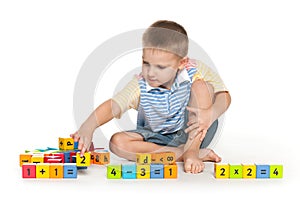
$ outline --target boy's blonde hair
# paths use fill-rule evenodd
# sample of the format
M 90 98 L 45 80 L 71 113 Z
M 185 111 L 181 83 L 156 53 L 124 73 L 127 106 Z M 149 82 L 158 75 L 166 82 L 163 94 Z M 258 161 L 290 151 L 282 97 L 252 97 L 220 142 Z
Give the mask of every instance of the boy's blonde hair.
M 176 54 L 181 57 L 183 57 L 187 56 L 188 52 L 188 46 L 189 42 L 186 30 L 182 26 L 175 22 L 166 20 L 159 20 L 154 23 L 148 28 L 146 30 L 143 35 L 142 42 L 143 40 L 143 48 L 147 48 L 158 49 L 170 52 Z

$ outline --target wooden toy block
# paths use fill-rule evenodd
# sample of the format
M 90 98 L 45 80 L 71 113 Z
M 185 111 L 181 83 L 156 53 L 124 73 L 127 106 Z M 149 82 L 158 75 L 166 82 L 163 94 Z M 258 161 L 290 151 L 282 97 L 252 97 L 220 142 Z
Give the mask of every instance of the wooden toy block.
M 163 164 L 164 162 L 165 157 L 164 153 L 151 153 L 151 163 L 156 164 Z
M 150 165 L 150 178 L 153 179 L 163 179 L 164 177 L 164 166 L 165 165 L 161 164 L 154 163 Z
M 59 141 L 59 149 L 62 150 L 73 150 L 74 148 L 74 142 L 73 138 L 61 138 L 60 136 L 58 143 Z
M 243 169 L 242 170 L 243 178 L 256 178 L 256 165 L 254 164 L 242 164 Z
M 73 159 L 74 155 L 76 157 L 77 152 L 80 152 L 78 151 L 72 151 L 74 152 L 70 152 L 70 163 L 74 163 L 75 162 L 76 164 L 76 159 Z
M 63 168 L 64 179 L 65 178 L 77 178 L 77 168 L 76 163 L 64 163 Z
M 54 156 L 58 156 L 62 161 L 62 163 L 65 163 L 65 157 L 64 153 L 59 152 L 61 153 L 56 152 L 58 153 L 53 153 L 50 155 Z
M 136 174 L 137 174 L 136 168 L 136 164 L 122 164 L 122 178 L 125 179 L 135 179 L 137 178 Z
M 110 153 L 106 150 L 96 150 L 92 152 L 91 155 L 93 155 L 93 163 L 96 164 L 100 165 L 109 164 L 110 162 Z
M 243 178 L 243 166 L 240 164 L 229 164 L 229 170 L 230 170 L 229 174 L 229 178 Z
M 151 154 L 149 153 L 138 153 L 136 156 L 136 163 L 139 164 L 150 164 L 151 162 Z
M 49 163 L 37 163 L 36 166 L 36 178 L 50 178 L 50 174 L 49 169 L 50 168 Z
M 270 178 L 282 178 L 283 176 L 283 165 L 270 165 Z
M 176 160 L 176 156 L 174 152 L 164 152 L 163 155 L 164 155 L 163 159 L 164 157 L 163 164 L 173 164 Z
M 80 153 L 81 152 L 77 152 L 76 157 L 76 165 L 78 166 L 82 166 L 86 167 L 91 165 L 90 164 L 91 152 L 85 152 L 83 156 L 81 158 Z
M 148 164 L 137 164 L 137 179 L 150 179 L 150 165 Z
M 71 152 L 69 151 L 65 152 L 63 152 L 64 156 L 64 162 L 62 163 L 71 163 L 71 156 L 70 158 Z
M 120 165 L 107 165 L 107 178 L 110 179 L 121 179 L 122 173 L 122 166 Z
M 50 163 L 51 161 L 52 160 L 60 160 L 61 164 L 62 162 L 62 161 L 60 157 L 60 156 L 46 155 L 44 155 L 44 163 Z M 50 162 L 49 161 L 50 159 Z
M 171 164 L 164 165 L 164 178 L 167 179 L 177 178 L 178 171 L 177 168 L 177 164 L 175 163 Z
M 49 168 L 50 173 L 49 177 L 52 178 L 64 178 L 64 164 L 62 163 L 57 163 L 53 164 L 55 163 L 51 164 L 50 163 Z
M 25 163 L 31 163 L 31 160 L 32 154 L 26 153 L 21 154 L 19 155 L 19 159 L 20 167 Z
M 31 159 L 31 163 L 36 163 L 36 164 L 40 163 L 44 163 L 44 158 L 43 154 L 36 154 L 32 155 Z
M 218 179 L 227 178 L 229 178 L 230 171 L 230 167 L 229 164 L 221 163 L 215 163 L 214 166 L 215 177 Z
M 22 166 L 22 177 L 25 178 L 36 178 L 36 164 L 32 163 L 23 163 Z
M 268 165 L 256 164 L 256 178 L 270 178 L 270 165 Z

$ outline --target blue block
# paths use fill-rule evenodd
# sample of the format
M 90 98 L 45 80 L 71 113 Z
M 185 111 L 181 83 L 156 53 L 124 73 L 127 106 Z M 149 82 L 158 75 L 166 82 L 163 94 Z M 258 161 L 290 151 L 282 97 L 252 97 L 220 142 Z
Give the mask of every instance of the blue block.
M 70 152 L 63 152 L 64 154 L 64 159 L 65 163 L 70 163 Z
M 270 175 L 270 165 L 256 165 L 256 178 L 270 178 L 269 173 Z
M 77 178 L 77 167 L 75 163 L 65 163 L 64 166 L 64 178 Z
M 136 164 L 122 164 L 122 178 L 125 179 L 136 179 Z
M 151 180 L 152 178 L 163 179 L 164 177 L 164 165 L 162 164 L 151 164 L 150 167 L 150 176 Z
M 74 149 L 78 149 L 78 143 L 80 142 L 76 141 L 78 142 L 74 142 Z

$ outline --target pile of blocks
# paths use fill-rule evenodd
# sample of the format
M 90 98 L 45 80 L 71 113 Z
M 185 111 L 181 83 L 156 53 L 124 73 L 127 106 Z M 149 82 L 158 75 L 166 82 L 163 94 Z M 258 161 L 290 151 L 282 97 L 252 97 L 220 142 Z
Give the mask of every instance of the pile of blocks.
M 27 178 L 77 178 L 77 170 L 81 170 L 85 169 L 92 164 L 103 165 L 110 163 L 110 152 L 102 148 L 93 150 L 94 151 L 85 152 L 83 156 L 80 156 L 80 151 L 78 148 L 78 142 L 74 142 L 73 138 L 58 138 L 58 148 L 54 148 L 38 149 L 31 151 L 26 151 L 19 155 L 20 167 L 22 167 L 22 178 Z
M 177 165 L 175 161 L 176 160 L 175 153 L 171 152 L 164 152 L 160 153 L 142 153 L 136 154 L 136 162 L 132 164 L 127 164 L 107 165 L 107 178 L 110 179 L 176 179 L 178 172 Z
M 250 179 L 261 178 L 282 178 L 283 176 L 283 165 L 277 165 L 255 164 L 237 164 L 219 163 L 215 163 L 214 166 L 214 170 L 215 178 L 220 179 L 224 179 L 229 178 L 233 179 L 246 178 Z

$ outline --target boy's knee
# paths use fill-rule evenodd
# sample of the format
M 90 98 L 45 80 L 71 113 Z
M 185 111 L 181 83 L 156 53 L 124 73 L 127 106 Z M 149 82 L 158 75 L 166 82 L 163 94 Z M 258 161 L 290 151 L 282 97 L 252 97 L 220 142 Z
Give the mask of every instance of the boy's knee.
M 109 145 L 110 151 L 115 152 L 116 148 L 122 148 L 123 144 L 124 146 L 123 142 L 124 144 L 122 137 L 122 133 L 115 133 L 115 134 L 111 136 L 110 142 Z

